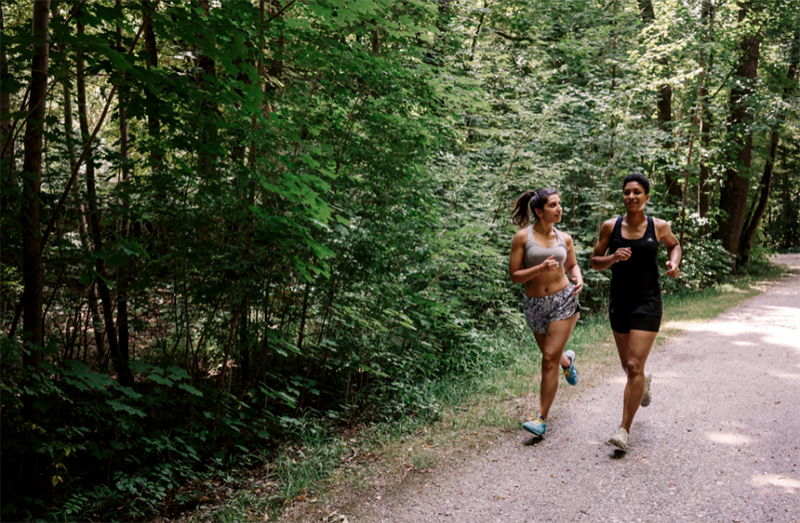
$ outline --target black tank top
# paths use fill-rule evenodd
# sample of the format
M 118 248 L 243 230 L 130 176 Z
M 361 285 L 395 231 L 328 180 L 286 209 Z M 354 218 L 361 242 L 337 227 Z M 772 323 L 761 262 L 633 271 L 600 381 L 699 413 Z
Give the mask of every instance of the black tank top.
M 619 248 L 627 247 L 631 248 L 631 256 L 628 260 L 615 263 L 611 266 L 612 277 L 609 301 L 609 314 L 631 314 L 662 315 L 662 303 L 657 258 L 659 244 L 656 236 L 653 218 L 647 216 L 647 229 L 641 238 L 633 240 L 623 238 L 621 231 L 623 217 L 618 217 L 609 241 L 609 254 L 613 254 Z

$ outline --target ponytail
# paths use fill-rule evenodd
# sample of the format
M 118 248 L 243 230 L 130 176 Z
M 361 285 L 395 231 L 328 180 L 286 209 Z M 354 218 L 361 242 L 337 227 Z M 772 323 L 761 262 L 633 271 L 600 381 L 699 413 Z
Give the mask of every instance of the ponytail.
M 527 191 L 520 196 L 515 203 L 512 213 L 512 221 L 520 227 L 526 227 L 531 221 L 531 215 L 538 222 L 538 218 L 535 213 L 535 209 L 543 209 L 548 197 L 554 194 L 558 194 L 558 190 L 545 188 L 537 191 Z
M 529 222 L 529 201 L 536 195 L 536 191 L 527 191 L 518 198 L 514 205 L 512 213 L 512 221 L 521 228 L 527 226 Z

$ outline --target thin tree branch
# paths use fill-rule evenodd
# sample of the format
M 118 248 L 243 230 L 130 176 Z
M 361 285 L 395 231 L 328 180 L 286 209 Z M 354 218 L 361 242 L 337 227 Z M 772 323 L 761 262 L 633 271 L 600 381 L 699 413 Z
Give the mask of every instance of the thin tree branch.
M 72 185 L 77 178 L 78 172 L 88 153 L 95 138 L 104 122 L 118 86 L 114 85 L 109 95 L 101 116 L 95 127 L 94 131 L 87 141 L 80 157 L 76 163 L 72 171 L 71 176 L 53 212 L 50 220 L 41 238 L 40 244 L 43 251 L 53 227 L 67 198 Z M 127 54 L 130 56 L 134 50 L 145 26 L 143 21 Z M 152 12 L 145 15 L 145 22 L 148 20 Z M 160 0 L 152 7 L 154 12 Z

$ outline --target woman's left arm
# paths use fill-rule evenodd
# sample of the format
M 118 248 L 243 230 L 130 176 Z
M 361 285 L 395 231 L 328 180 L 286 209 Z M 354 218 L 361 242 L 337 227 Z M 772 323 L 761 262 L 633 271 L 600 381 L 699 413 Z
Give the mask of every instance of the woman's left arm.
M 565 243 L 567 247 L 567 258 L 564 265 L 567 273 L 573 281 L 575 285 L 573 292 L 574 296 L 578 294 L 582 291 L 583 285 L 583 279 L 581 271 L 576 258 L 573 241 L 570 235 L 562 233 L 565 237 Z
M 668 222 L 660 219 L 656 219 L 656 233 L 659 240 L 665 245 L 669 260 L 666 262 L 667 270 L 666 274 L 675 279 L 679 273 L 679 266 L 682 255 L 682 250 L 679 241 L 672 232 Z

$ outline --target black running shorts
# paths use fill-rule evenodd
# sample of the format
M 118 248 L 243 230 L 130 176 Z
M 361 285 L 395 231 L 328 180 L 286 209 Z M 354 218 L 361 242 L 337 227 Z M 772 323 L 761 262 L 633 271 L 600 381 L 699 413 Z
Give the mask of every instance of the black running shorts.
M 622 334 L 626 334 L 633 330 L 639 330 L 653 332 L 659 332 L 662 315 L 632 314 L 615 314 L 610 316 L 610 321 L 613 331 Z

